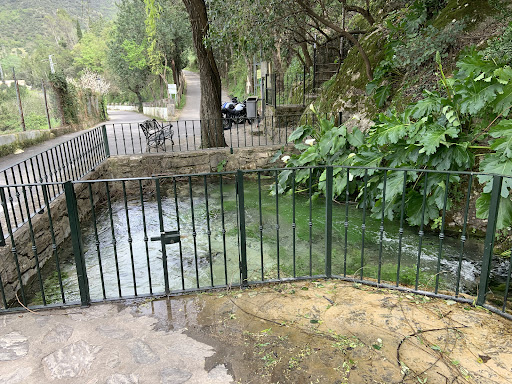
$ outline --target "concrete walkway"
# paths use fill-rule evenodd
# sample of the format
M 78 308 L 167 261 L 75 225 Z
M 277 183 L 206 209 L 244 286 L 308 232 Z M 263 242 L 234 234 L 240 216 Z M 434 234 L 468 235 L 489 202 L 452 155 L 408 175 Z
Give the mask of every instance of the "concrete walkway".
M 112 304 L 103 304 L 84 309 L 76 308 L 29 313 L 5 315 L 0 317 L 0 384 L 72 383 L 89 384 L 225 384 L 234 382 L 224 365 L 220 364 L 206 372 L 205 359 L 214 355 L 215 349 L 184 334 L 185 325 L 172 330 L 160 329 L 157 318 L 143 315 L 134 307 Z M 184 316 L 183 309 L 174 308 L 174 316 Z M 165 300 L 160 302 L 166 309 Z

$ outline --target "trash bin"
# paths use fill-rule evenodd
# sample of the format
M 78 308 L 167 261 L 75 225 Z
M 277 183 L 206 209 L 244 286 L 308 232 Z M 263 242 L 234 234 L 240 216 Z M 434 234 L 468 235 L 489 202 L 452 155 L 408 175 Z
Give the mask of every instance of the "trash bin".
M 249 119 L 253 119 L 257 118 L 257 105 L 258 99 L 256 96 L 252 96 L 247 98 L 246 103 L 247 118 Z

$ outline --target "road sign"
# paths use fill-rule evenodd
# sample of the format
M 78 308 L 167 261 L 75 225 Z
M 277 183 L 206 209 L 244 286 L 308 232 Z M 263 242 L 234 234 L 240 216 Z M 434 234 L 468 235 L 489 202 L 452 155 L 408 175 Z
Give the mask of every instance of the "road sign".
M 176 84 L 168 84 L 168 91 L 170 95 L 176 95 L 177 93 L 177 88 Z

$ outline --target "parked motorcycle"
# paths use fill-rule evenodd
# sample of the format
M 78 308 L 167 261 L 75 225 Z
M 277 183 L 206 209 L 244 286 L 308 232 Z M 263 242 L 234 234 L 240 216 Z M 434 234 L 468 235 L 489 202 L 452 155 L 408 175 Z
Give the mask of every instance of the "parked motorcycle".
M 233 123 L 238 124 L 242 124 L 246 119 L 250 124 L 253 120 L 247 119 L 246 100 L 240 103 L 235 96 L 230 102 L 223 103 L 221 107 L 223 126 L 224 129 L 230 129 Z

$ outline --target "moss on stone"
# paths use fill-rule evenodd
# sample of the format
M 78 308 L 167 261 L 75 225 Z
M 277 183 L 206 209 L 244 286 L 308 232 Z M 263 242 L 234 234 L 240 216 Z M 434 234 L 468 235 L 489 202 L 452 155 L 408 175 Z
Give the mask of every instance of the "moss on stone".
M 450 0 L 446 6 L 437 16 L 433 21 L 432 25 L 439 29 L 443 28 L 454 20 L 467 20 L 466 32 L 476 27 L 477 23 L 483 20 L 488 16 L 495 14 L 496 10 L 490 6 L 487 0 Z
M 348 54 L 341 66 L 338 74 L 327 84 L 314 104 L 317 111 L 324 112 L 336 112 L 341 111 L 345 112 L 345 116 L 351 116 L 357 114 L 359 118 L 370 120 L 378 111 L 373 98 L 368 97 L 366 93 L 366 85 L 369 80 L 366 73 L 366 68 L 357 48 L 353 47 Z M 383 47 L 386 41 L 385 34 L 383 28 L 376 28 L 371 32 L 364 36 L 360 41 L 363 48 L 368 56 L 373 68 L 381 61 L 384 55 Z

